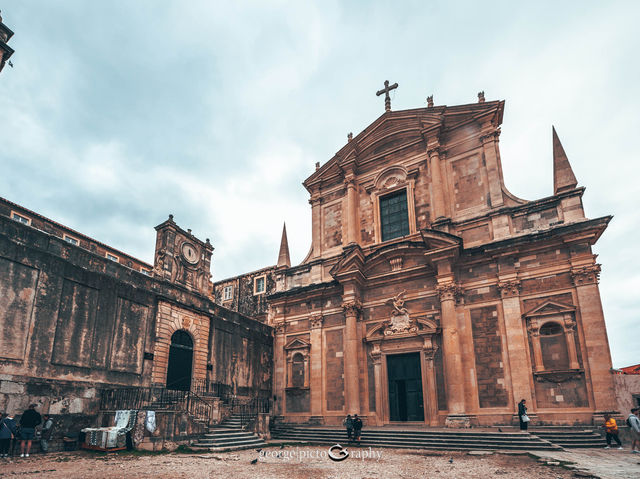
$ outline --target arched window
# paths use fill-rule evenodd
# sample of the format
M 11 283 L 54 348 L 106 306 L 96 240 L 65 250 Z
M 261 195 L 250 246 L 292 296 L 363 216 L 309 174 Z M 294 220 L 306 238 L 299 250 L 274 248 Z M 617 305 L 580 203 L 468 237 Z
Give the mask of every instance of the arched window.
M 564 370 L 569 369 L 569 359 L 566 340 L 564 330 L 560 324 L 553 322 L 547 322 L 541 326 L 539 330 L 540 338 L 540 344 L 543 362 L 546 370 Z
M 297 353 L 293 355 L 292 361 L 291 374 L 292 374 L 291 383 L 293 387 L 301 388 L 304 387 L 305 380 L 304 359 L 303 355 L 301 353 Z

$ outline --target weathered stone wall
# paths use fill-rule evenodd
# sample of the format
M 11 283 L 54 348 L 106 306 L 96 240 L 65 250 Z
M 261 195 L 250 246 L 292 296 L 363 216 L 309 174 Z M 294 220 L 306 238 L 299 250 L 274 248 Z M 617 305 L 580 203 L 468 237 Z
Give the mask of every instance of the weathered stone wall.
M 618 374 L 614 374 L 615 393 L 617 405 L 617 410 L 626 418 L 630 412 L 631 409 L 635 407 L 640 407 L 640 375 Z
M 196 338 L 193 379 L 225 384 L 235 394 L 253 396 L 270 396 L 271 383 L 272 330 L 267 326 L 214 304 L 209 298 L 163 280 L 153 278 L 67 242 L 60 238 L 0 215 L 0 296 L 5 299 L 0 304 L 0 409 L 18 413 L 30 403 L 37 403 L 43 413 L 84 415 L 97 413 L 100 389 L 121 386 L 149 386 L 153 383 L 165 384 L 170 334 L 177 329 L 185 329 Z

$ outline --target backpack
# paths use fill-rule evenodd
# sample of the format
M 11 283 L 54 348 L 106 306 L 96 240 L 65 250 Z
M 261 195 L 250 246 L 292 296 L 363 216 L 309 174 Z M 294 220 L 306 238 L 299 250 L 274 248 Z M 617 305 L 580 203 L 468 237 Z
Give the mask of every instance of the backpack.
M 627 426 L 631 428 L 632 427 L 630 419 L 630 415 L 628 418 L 627 416 L 626 422 Z

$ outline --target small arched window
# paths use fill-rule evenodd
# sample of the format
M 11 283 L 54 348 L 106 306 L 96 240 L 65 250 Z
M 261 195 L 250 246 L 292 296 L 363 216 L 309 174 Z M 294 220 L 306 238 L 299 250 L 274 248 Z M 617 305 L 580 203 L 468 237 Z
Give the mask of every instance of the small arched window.
M 564 370 L 569 369 L 569 360 L 566 339 L 563 327 L 559 324 L 554 322 L 548 322 L 541 326 L 539 331 L 540 335 L 540 343 L 544 366 L 546 370 Z
M 305 379 L 304 362 L 304 358 L 301 353 L 297 353 L 293 355 L 292 361 L 292 365 L 291 369 L 292 379 L 291 383 L 293 387 L 300 388 L 304 387 Z

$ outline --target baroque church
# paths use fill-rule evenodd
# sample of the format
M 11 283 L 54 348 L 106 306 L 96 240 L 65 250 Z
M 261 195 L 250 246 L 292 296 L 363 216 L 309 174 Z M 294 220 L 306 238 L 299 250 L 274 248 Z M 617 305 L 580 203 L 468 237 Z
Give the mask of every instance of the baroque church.
M 313 245 L 301 265 L 290 266 L 285 229 L 277 266 L 214 283 L 214 295 L 219 304 L 262 318 L 275 329 L 273 389 L 276 415 L 284 422 L 339 424 L 346 413 L 362 415 L 370 425 L 408 422 L 436 426 L 512 424 L 517 403 L 525 399 L 538 424 L 589 424 L 615 408 L 610 355 L 598 286 L 599 265 L 591 249 L 612 217 L 586 219 L 582 204 L 583 187 L 579 187 L 556 131 L 552 131 L 554 195 L 533 201 L 521 200 L 505 188 L 499 142 L 504 101 L 486 101 L 481 91 L 477 103 L 455 106 L 435 106 L 430 96 L 427 107 L 391 112 L 386 81 L 386 112 L 356 136 L 349 135 L 346 145 L 302 183 L 310 194 Z M 255 298 L 265 296 L 262 309 Z
M 221 281 L 211 282 L 212 245 L 179 226 L 172 216 L 158 226 L 154 260 L 151 265 L 4 198 L 0 202 L 0 409 L 17 412 L 33 401 L 48 413 L 96 417 L 107 389 L 161 388 L 222 397 L 268 399 L 271 416 L 281 422 L 338 425 L 346 413 L 363 415 L 368 426 L 401 423 L 453 426 L 512 424 L 517 402 L 526 398 L 532 418 L 540 424 L 590 424 L 615 409 L 610 355 L 598 286 L 600 266 L 591 250 L 612 217 L 586 219 L 582 204 L 582 193 L 555 130 L 552 137 L 554 195 L 533 201 L 521 200 L 504 186 L 499 144 L 504 101 L 486 101 L 481 92 L 476 103 L 436 107 L 431 96 L 426 107 L 392 112 L 389 91 L 398 86 L 385 83 L 385 112 L 346 144 L 302 183 L 310 194 L 312 245 L 301 265 L 291 265 L 285 228 L 276 265 Z M 13 51 L 6 44 L 12 33 L 0 20 L 0 68 Z

